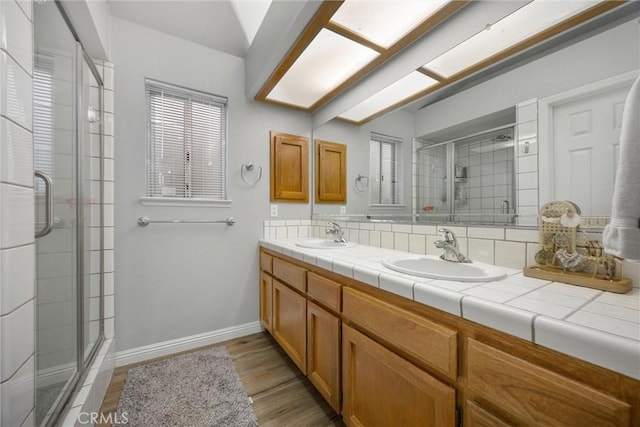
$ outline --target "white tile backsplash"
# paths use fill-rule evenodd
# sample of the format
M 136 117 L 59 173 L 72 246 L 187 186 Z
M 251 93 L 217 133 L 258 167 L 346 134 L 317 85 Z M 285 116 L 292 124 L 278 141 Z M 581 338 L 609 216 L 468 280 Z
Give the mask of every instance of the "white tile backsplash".
M 494 264 L 494 241 L 485 239 L 476 239 L 468 238 L 468 257 L 473 260 L 489 264 Z
M 521 268 L 525 265 L 526 251 L 526 244 L 519 242 L 502 241 L 496 240 L 495 243 L 495 264 L 501 266 L 516 268 Z

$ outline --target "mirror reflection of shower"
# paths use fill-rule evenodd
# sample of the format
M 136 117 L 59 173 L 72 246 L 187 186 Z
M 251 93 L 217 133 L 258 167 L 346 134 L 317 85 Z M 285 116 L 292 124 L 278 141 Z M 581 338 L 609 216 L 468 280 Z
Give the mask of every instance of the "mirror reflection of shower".
M 514 129 L 512 125 L 441 143 L 433 144 L 419 140 L 415 140 L 414 161 L 416 169 L 415 188 L 415 213 L 418 221 L 454 222 L 468 224 L 513 224 L 515 219 L 515 160 Z

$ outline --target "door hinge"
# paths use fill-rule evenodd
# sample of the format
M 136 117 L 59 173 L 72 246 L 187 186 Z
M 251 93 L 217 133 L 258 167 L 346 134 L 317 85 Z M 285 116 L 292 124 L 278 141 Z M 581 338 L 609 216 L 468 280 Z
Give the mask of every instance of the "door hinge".
M 458 427 L 462 427 L 462 408 L 461 408 L 458 406 L 456 406 L 455 413 L 455 426 Z

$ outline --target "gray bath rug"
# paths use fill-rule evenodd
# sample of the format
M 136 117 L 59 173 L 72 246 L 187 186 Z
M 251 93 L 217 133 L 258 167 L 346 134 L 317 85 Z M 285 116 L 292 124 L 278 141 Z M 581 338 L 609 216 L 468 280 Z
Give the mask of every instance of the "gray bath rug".
M 182 426 L 196 427 L 213 426 L 257 426 L 257 420 L 252 408 L 252 404 L 246 393 L 225 347 L 215 347 L 210 349 L 174 357 L 134 368 L 128 371 L 124 388 L 118 406 L 118 420 L 122 426 L 169 426 L 173 427 Z

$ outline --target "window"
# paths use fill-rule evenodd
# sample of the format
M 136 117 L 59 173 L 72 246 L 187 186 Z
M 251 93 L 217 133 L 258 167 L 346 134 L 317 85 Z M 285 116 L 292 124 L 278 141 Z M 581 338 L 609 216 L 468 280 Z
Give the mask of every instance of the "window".
M 148 137 L 147 168 L 147 194 L 143 201 L 156 200 L 165 200 L 224 201 L 226 197 L 226 119 L 227 98 L 179 87 L 147 79 L 145 83 L 147 104 L 147 133 Z
M 389 205 L 394 205 L 399 203 L 398 197 L 397 166 L 397 149 L 401 139 L 374 133 L 371 133 L 370 140 L 370 175 L 371 179 L 370 192 L 370 205 L 376 205 L 380 204 Z

